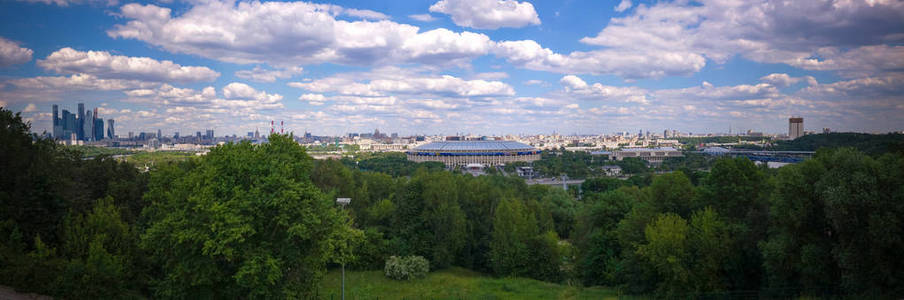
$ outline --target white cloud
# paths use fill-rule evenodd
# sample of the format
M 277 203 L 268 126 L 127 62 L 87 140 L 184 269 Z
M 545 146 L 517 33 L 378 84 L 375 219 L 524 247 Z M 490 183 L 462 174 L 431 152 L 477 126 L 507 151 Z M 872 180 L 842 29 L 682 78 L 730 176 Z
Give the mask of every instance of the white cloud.
M 290 78 L 295 75 L 300 74 L 304 69 L 300 67 L 292 67 L 284 69 L 274 70 L 263 69 L 259 66 L 255 66 L 252 70 L 242 70 L 235 72 L 235 76 L 240 78 L 258 82 L 274 82 L 278 79 L 285 79 Z
M 429 14 L 412 14 L 414 15 L 409 15 L 408 17 L 415 20 L 423 22 L 432 22 L 438 19 Z
M 63 74 L 90 74 L 100 78 L 121 79 L 132 79 L 148 81 L 166 82 L 171 81 L 186 82 L 213 81 L 221 74 L 206 67 L 188 66 L 182 66 L 167 60 L 161 61 L 146 57 L 134 57 L 113 55 L 105 51 L 79 51 L 67 47 L 54 52 L 44 59 L 37 61 L 37 65 L 47 70 Z
M 658 2 L 651 6 L 638 5 L 632 15 L 610 20 L 607 26 L 595 36 L 581 39 L 583 43 L 604 47 L 611 51 L 626 51 L 647 57 L 705 57 L 718 63 L 722 63 L 738 55 L 757 62 L 780 63 L 811 70 L 835 70 L 845 74 L 874 73 L 878 71 L 900 69 L 902 48 L 885 45 L 904 42 L 900 29 L 904 26 L 904 1 L 705 1 L 701 3 L 679 2 Z
M 27 113 L 33 112 L 37 112 L 38 110 L 35 104 L 31 103 L 29 103 L 23 110 L 22 112 Z
M 904 46 L 873 45 L 855 48 L 844 52 L 836 47 L 827 47 L 817 50 L 817 54 L 823 59 L 812 57 L 799 57 L 788 60 L 784 62 L 792 66 L 798 67 L 803 69 L 825 71 L 842 70 L 841 76 L 850 77 L 861 77 L 868 76 L 885 72 L 892 72 L 904 70 Z
M 266 63 L 272 66 L 284 67 L 327 62 L 352 65 L 373 65 L 415 62 L 438 64 L 456 64 L 487 53 L 491 44 L 487 35 L 468 32 L 456 33 L 443 29 L 438 29 L 420 33 L 418 27 L 385 20 L 375 21 L 353 21 L 337 20 L 336 16 L 349 10 L 333 5 L 324 5 L 301 2 L 230 2 L 211 1 L 195 6 L 178 16 L 172 16 L 172 9 L 151 5 L 128 4 L 121 7 L 121 15 L 131 21 L 117 25 L 107 32 L 110 37 L 140 40 L 176 53 L 186 53 L 232 63 Z
M 537 80 L 533 79 L 534 80 L 528 80 L 523 82 L 524 85 L 540 85 L 540 86 L 548 84 L 546 82 L 541 80 Z
M 786 87 L 799 83 L 797 82 L 806 81 L 810 86 L 819 84 L 813 76 L 792 77 L 787 74 L 781 73 L 773 73 L 760 78 L 760 81 L 768 83 L 778 87 Z
M 95 4 L 111 6 L 118 4 L 119 0 L 17 0 L 32 3 L 52 4 L 63 7 L 66 7 L 70 5 L 89 4 Z
M 530 25 L 537 25 L 541 24 L 539 17 L 532 4 L 528 2 L 520 2 L 513 0 L 440 0 L 434 4 L 428 9 L 432 12 L 443 13 L 451 16 L 454 23 L 459 26 L 480 29 L 497 29 L 501 27 L 507 27 L 518 28 Z
M 583 80 L 576 76 L 572 75 L 566 75 L 559 80 L 562 85 L 566 94 L 571 96 L 589 100 L 604 100 L 602 101 L 612 100 L 626 102 L 633 102 L 643 104 L 648 104 L 649 100 L 647 95 L 649 91 L 635 87 L 620 87 L 604 85 L 599 83 L 588 84 Z
M 53 90 L 62 92 L 73 90 L 100 90 L 105 91 L 152 87 L 159 84 L 136 80 L 106 79 L 99 78 L 93 75 L 85 74 L 75 74 L 68 76 L 42 76 L 10 80 L 9 83 L 20 88 L 36 90 Z
M 544 48 L 533 40 L 523 40 L 519 41 L 507 41 L 499 42 L 494 50 L 494 54 L 519 67 L 536 70 L 564 73 L 595 74 L 613 74 L 629 79 L 693 74 L 705 66 L 705 58 L 701 55 L 689 52 L 677 52 L 665 50 L 652 50 L 644 52 L 618 48 L 585 52 L 577 51 L 564 55 L 556 53 L 548 48 Z
M 299 97 L 299 100 L 308 102 L 309 104 L 317 106 L 322 105 L 325 103 L 326 99 L 322 94 L 304 94 Z
M 342 95 L 359 96 L 382 96 L 398 94 L 430 94 L 460 97 L 504 95 L 509 96 L 514 95 L 515 91 L 511 86 L 499 81 L 475 80 L 466 80 L 448 75 L 439 76 L 419 74 L 396 68 L 386 68 L 367 73 L 351 73 L 319 79 L 308 82 L 290 82 L 289 86 L 299 88 L 318 93 L 334 93 Z
M 472 77 L 476 79 L 489 80 L 497 80 L 504 79 L 509 77 L 509 74 L 505 72 L 486 72 L 484 73 L 478 73 L 472 76 Z
M 26 63 L 32 59 L 33 50 L 27 48 L 21 47 L 16 42 L 0 37 L 0 67 L 5 67 L 13 65 Z
M 633 5 L 631 0 L 621 0 L 621 2 L 613 9 L 617 12 L 622 12 L 628 9 Z

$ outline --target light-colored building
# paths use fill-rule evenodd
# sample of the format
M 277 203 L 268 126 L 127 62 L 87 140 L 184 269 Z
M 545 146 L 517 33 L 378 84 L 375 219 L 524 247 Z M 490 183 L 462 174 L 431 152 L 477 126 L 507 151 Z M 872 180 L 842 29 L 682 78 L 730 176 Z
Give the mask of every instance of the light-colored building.
M 789 131 L 788 135 L 790 139 L 795 139 L 800 137 L 804 135 L 804 126 L 802 117 L 790 117 L 789 120 Z
M 607 166 L 602 166 L 601 169 L 606 176 L 615 177 L 621 175 L 622 171 L 622 167 L 615 165 L 605 165 Z
M 613 150 L 611 158 L 620 161 L 627 157 L 639 158 L 647 161 L 652 164 L 658 164 L 667 158 L 674 157 L 683 157 L 682 153 L 676 149 L 671 147 L 661 147 L 659 148 L 631 148 L 614 151 Z
M 409 161 L 420 162 L 436 161 L 444 163 L 447 167 L 464 166 L 471 164 L 481 164 L 487 166 L 494 166 L 517 162 L 530 162 L 539 160 L 541 151 L 523 143 L 512 141 L 439 141 L 423 145 L 406 152 Z

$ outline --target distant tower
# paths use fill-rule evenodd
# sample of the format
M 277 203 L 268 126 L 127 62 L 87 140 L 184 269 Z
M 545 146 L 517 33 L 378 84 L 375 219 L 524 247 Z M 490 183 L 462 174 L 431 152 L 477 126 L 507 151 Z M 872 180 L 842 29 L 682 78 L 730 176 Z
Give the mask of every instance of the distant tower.
M 795 139 L 803 136 L 804 130 L 803 117 L 790 117 L 789 120 L 789 131 L 788 135 L 790 139 Z
M 84 129 L 86 116 L 85 113 L 85 108 L 84 103 L 79 103 L 77 107 L 77 113 L 76 126 L 77 127 L 73 128 L 75 133 L 76 133 L 79 140 L 85 140 L 85 133 Z
M 63 124 L 62 120 L 59 115 L 58 110 L 58 105 L 53 104 L 55 105 L 52 105 L 52 114 L 53 120 L 52 125 L 52 130 L 54 138 L 59 139 L 61 139 L 63 134 Z
M 114 126 L 114 119 L 108 119 L 107 122 L 107 135 L 109 139 L 113 139 L 115 135 Z

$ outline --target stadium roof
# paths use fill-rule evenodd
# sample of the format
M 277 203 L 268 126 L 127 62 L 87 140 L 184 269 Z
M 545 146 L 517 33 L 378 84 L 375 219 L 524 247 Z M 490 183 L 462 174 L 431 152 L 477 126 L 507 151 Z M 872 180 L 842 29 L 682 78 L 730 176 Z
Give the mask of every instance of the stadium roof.
M 479 151 L 500 150 L 532 150 L 534 147 L 515 141 L 442 141 L 438 142 L 432 142 L 415 148 L 415 150 L 426 151 L 458 151 L 475 150 Z

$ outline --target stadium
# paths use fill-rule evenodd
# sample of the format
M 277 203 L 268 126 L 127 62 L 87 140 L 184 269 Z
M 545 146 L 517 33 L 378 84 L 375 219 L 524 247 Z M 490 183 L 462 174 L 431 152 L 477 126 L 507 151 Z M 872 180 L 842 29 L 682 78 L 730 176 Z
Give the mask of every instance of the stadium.
M 500 165 L 515 162 L 530 162 L 539 160 L 541 151 L 531 146 L 516 141 L 444 141 L 440 142 L 433 142 L 417 147 L 410 151 L 406 152 L 408 160 L 416 162 L 443 162 L 447 167 L 464 166 L 471 164 L 480 164 L 485 166 Z

